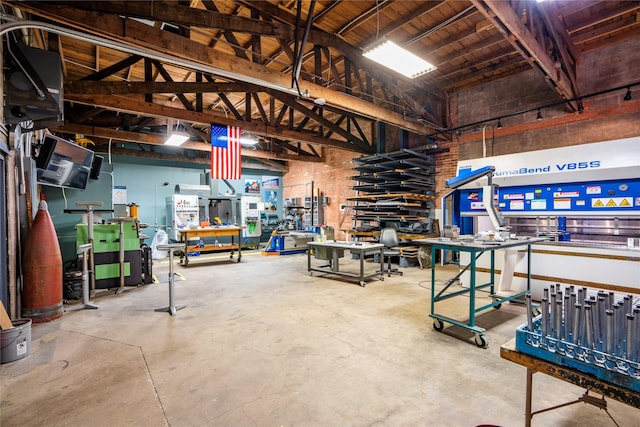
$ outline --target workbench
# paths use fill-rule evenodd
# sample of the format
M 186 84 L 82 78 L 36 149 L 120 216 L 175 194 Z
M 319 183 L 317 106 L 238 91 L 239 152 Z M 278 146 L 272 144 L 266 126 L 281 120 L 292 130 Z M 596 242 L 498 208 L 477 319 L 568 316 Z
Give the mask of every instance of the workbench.
M 383 273 L 384 245 L 378 243 L 362 242 L 340 241 L 329 241 L 325 242 L 308 242 L 309 250 L 307 251 L 308 271 L 311 276 L 313 271 L 353 278 L 357 278 L 360 286 L 364 287 L 367 281 L 364 280 L 378 275 L 379 280 L 384 280 Z M 339 259 L 344 256 L 345 250 L 352 254 L 358 255 L 359 261 L 359 272 L 342 271 L 339 267 Z M 374 272 L 365 274 L 364 268 L 365 256 L 372 253 L 378 253 L 380 258 L 380 268 Z M 330 262 L 321 266 L 312 267 L 312 256 Z M 322 256 L 318 256 L 321 252 Z
M 241 251 L 242 231 L 243 227 L 231 226 L 215 226 L 204 228 L 192 228 L 178 229 L 180 240 L 184 245 L 184 250 L 180 257 L 180 263 L 187 267 L 189 263 L 189 253 L 206 252 L 230 252 L 230 259 L 233 260 L 235 251 L 237 251 L 237 257 L 236 262 L 241 262 Z M 231 243 L 205 244 L 189 245 L 189 240 L 199 239 L 206 237 L 222 237 L 225 236 L 231 236 Z
M 594 405 L 606 411 L 606 402 L 603 397 L 609 397 L 636 408 L 640 408 L 640 393 L 618 385 L 600 379 L 592 375 L 567 366 L 562 366 L 516 350 L 514 338 L 500 347 L 500 354 L 502 358 L 526 367 L 526 390 L 525 413 L 525 426 L 530 427 L 533 415 L 566 406 L 572 404 L 582 402 Z M 584 394 L 574 401 L 560 404 L 549 408 L 532 411 L 532 395 L 533 375 L 537 371 L 578 386 L 587 390 Z M 602 399 L 589 395 L 589 390 L 602 394 Z
M 460 268 L 460 272 L 453 278 L 448 280 L 442 290 L 436 291 L 436 273 L 435 262 L 431 272 L 431 294 L 430 315 L 434 320 L 433 328 L 441 332 L 445 322 L 464 328 L 474 333 L 474 339 L 477 346 L 485 349 L 488 345 L 487 338 L 483 335 L 485 329 L 475 325 L 475 317 L 476 313 L 492 308 L 498 308 L 504 303 L 521 299 L 530 291 L 531 261 L 531 244 L 545 240 L 538 238 L 528 238 L 500 241 L 490 240 L 486 241 L 466 240 L 454 240 L 442 238 L 429 238 L 431 239 L 414 240 L 412 244 L 426 244 L 431 246 L 432 254 L 432 260 L 436 259 L 437 250 L 443 250 L 467 252 L 471 255 L 469 264 Z M 495 251 L 499 249 L 515 248 L 517 247 L 526 247 L 527 253 L 527 285 L 525 290 L 502 295 L 495 292 Z M 467 323 L 436 313 L 435 304 L 440 301 L 467 294 L 469 298 L 469 318 Z M 480 284 L 476 283 L 476 260 L 486 252 L 490 257 L 490 277 L 488 282 Z M 469 287 L 457 291 L 447 292 L 452 285 L 458 282 L 460 277 L 468 270 L 470 277 Z M 476 308 L 476 291 L 487 290 L 492 302 Z

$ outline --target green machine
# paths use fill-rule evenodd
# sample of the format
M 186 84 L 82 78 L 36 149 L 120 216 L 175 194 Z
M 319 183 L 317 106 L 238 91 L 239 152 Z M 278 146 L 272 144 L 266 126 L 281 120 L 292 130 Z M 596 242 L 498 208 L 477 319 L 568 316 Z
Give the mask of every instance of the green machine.
M 106 289 L 120 286 L 120 223 L 112 224 L 93 224 L 95 271 L 95 289 Z M 136 286 L 142 283 L 151 283 L 143 278 L 143 267 L 141 245 L 136 220 L 122 223 L 124 239 L 124 286 Z M 76 229 L 76 242 L 78 247 L 83 244 L 89 243 L 87 224 L 77 224 Z

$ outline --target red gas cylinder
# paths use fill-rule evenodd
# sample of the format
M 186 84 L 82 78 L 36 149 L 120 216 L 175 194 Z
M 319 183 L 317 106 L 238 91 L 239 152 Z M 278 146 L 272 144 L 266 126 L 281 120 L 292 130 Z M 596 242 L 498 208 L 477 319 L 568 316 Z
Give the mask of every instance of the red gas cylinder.
M 59 243 L 53 223 L 48 211 L 48 207 L 43 194 L 32 227 L 26 242 L 22 265 L 24 279 L 22 297 L 22 317 L 31 318 L 33 323 L 46 322 L 60 317 L 63 313 L 63 263 Z

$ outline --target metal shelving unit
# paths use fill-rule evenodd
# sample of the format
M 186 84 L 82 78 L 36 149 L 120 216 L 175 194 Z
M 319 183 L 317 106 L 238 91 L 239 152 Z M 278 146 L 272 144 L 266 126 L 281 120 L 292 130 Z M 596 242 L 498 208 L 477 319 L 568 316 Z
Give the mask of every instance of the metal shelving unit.
M 359 173 L 351 178 L 357 183 L 352 187 L 356 192 L 356 196 L 347 199 L 350 203 L 352 211 L 352 233 L 377 231 L 385 227 L 392 227 L 401 232 L 423 235 L 431 234 L 433 230 L 433 200 L 435 196 L 435 153 L 442 151 L 432 145 L 409 149 L 404 148 L 397 151 L 353 159 L 358 164 L 353 169 Z

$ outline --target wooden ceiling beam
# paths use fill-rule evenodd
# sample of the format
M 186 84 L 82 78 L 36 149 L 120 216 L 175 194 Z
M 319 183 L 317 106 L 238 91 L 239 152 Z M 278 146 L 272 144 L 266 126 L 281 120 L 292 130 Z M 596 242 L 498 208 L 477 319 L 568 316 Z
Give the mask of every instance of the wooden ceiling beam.
M 590 28 L 577 32 L 572 35 L 572 39 L 576 45 L 587 43 L 593 40 L 602 38 L 604 36 L 612 35 L 624 29 L 638 25 L 640 14 L 635 14 L 623 20 L 596 27 L 597 28 Z M 637 32 L 630 35 L 637 36 Z
M 578 54 L 574 48 L 574 44 L 569 38 L 568 34 L 559 20 L 557 14 L 554 4 L 550 3 L 548 4 L 537 4 L 537 9 L 540 13 L 545 24 L 548 32 L 558 52 L 559 57 L 557 59 L 561 64 L 562 68 L 570 79 L 572 87 L 572 92 L 579 95 L 579 89 L 576 76 L 576 65 L 579 59 Z
M 296 101 L 293 97 L 289 97 L 281 95 L 274 94 L 274 96 L 294 110 L 302 112 L 307 117 L 309 117 L 347 140 L 349 144 L 353 144 L 355 148 L 358 147 L 355 151 L 367 153 L 370 153 L 372 149 L 371 145 L 352 134 L 310 109 Z
M 201 44 L 171 33 L 157 29 L 133 20 L 105 14 L 98 14 L 54 4 L 38 2 L 17 2 L 21 8 L 35 14 L 44 16 L 57 22 L 129 45 L 141 47 L 164 53 L 170 52 L 177 57 L 205 65 L 215 67 L 238 75 L 238 80 L 245 78 L 258 80 L 284 89 L 290 87 L 290 77 L 261 65 L 218 51 L 212 50 Z M 408 120 L 403 116 L 360 99 L 304 81 L 300 83 L 300 89 L 304 94 L 307 90 L 313 98 L 324 98 L 326 102 L 340 108 L 405 129 L 420 135 L 432 134 L 434 129 L 416 121 Z M 326 40 L 330 39 L 329 35 L 323 33 L 322 38 Z
M 345 141 L 321 137 L 305 132 L 299 132 L 292 130 L 273 127 L 267 124 L 255 122 L 249 123 L 217 115 L 209 111 L 205 112 L 188 111 L 184 110 L 141 101 L 116 95 L 65 95 L 65 99 L 70 102 L 90 105 L 133 114 L 163 118 L 173 118 L 190 123 L 196 123 L 207 126 L 211 123 L 217 123 L 223 125 L 239 126 L 245 131 L 266 137 L 274 137 L 286 140 L 301 141 L 311 144 L 327 146 L 354 152 L 361 153 L 356 146 Z
M 72 134 L 80 134 L 91 137 L 103 138 L 117 141 L 143 144 L 154 146 L 163 146 L 167 135 L 161 134 L 156 134 L 132 132 L 107 128 L 102 128 L 91 126 L 66 123 L 51 129 L 57 132 Z M 261 151 L 242 147 L 242 157 L 249 157 L 269 159 L 320 162 L 324 160 L 317 156 L 303 154 L 299 155 L 294 155 L 283 153 L 274 153 L 266 151 Z M 179 148 L 203 152 L 211 152 L 211 147 L 210 143 L 192 141 L 188 141 Z
M 546 80 L 562 99 L 572 99 L 577 95 L 571 86 L 571 80 L 562 70 L 555 67 L 555 62 L 522 23 L 511 7 L 509 3 L 499 0 L 471 0 L 475 7 L 488 19 L 493 22 L 496 27 L 516 50 L 542 73 Z
M 600 12 L 596 15 L 592 14 L 588 14 L 588 19 L 578 22 L 573 22 L 568 16 L 565 20 L 565 23 L 568 33 L 571 34 L 594 26 L 634 11 L 640 11 L 640 2 L 634 1 L 624 1 L 617 7 Z

